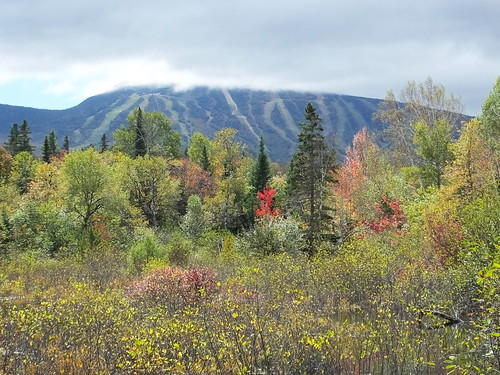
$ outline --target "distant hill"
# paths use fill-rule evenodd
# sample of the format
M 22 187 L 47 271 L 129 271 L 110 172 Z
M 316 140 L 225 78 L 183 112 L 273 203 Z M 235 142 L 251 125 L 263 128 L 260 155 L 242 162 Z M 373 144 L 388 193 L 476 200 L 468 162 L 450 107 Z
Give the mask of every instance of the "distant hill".
M 249 152 L 257 151 L 260 134 L 264 136 L 269 155 L 273 161 L 287 162 L 296 149 L 297 136 L 307 103 L 312 102 L 323 121 L 325 138 L 337 147 L 341 154 L 359 129 L 366 127 L 371 131 L 380 129 L 380 125 L 372 120 L 372 115 L 376 110 L 381 100 L 360 97 L 330 94 L 320 94 L 286 91 L 275 92 L 240 89 L 215 89 L 200 87 L 184 91 L 176 91 L 171 88 L 145 88 L 129 88 L 91 97 L 75 107 L 63 110 L 46 110 L 15 106 L 0 105 L 0 144 L 6 142 L 11 125 L 27 120 L 32 130 L 33 143 L 40 146 L 45 136 L 51 131 L 55 131 L 61 144 L 65 135 L 69 137 L 71 147 L 82 147 L 91 144 L 99 145 L 103 133 L 112 141 L 112 133 L 122 124 L 126 124 L 126 119 L 133 108 L 140 106 L 147 111 L 159 111 L 165 113 L 172 121 L 174 128 L 181 132 L 184 144 L 194 132 L 198 131 L 211 138 L 222 128 L 232 127 L 238 130 L 238 140 L 248 145 Z

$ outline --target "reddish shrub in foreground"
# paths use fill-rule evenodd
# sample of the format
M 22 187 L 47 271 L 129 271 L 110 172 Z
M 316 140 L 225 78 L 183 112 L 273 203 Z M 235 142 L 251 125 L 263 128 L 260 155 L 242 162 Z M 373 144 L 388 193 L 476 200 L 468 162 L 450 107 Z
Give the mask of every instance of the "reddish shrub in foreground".
M 215 293 L 219 288 L 216 280 L 217 274 L 214 270 L 207 268 L 200 267 L 186 270 L 178 267 L 164 267 L 155 270 L 141 279 L 133 282 L 128 289 L 130 296 L 141 301 L 159 303 L 170 305 L 170 307 L 176 308 L 197 302 L 201 298 Z

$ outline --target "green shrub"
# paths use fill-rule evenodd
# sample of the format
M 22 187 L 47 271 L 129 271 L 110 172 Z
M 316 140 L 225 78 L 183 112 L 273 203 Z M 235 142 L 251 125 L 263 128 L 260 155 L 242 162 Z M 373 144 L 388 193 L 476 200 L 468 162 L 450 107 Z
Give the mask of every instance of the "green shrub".
M 147 263 L 154 259 L 162 258 L 167 254 L 167 250 L 165 246 L 158 242 L 158 241 L 152 232 L 148 233 L 131 247 L 129 251 L 127 260 L 128 266 L 129 271 L 133 273 L 138 273 L 142 272 Z
M 175 232 L 170 237 L 166 246 L 166 256 L 170 264 L 184 267 L 189 264 L 190 258 L 193 253 L 195 249 L 194 242 L 190 239 L 186 238 L 183 234 L 179 232 Z
M 298 222 L 291 218 L 271 217 L 266 217 L 261 220 L 249 231 L 244 234 L 240 239 L 238 244 L 240 249 L 250 254 L 261 255 L 266 255 L 284 253 L 298 253 L 303 247 L 303 237 Z

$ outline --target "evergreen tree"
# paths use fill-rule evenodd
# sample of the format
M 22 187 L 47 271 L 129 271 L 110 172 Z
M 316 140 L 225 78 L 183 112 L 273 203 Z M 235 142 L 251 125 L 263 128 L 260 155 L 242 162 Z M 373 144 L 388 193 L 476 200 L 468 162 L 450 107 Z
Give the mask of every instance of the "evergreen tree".
M 48 136 L 45 137 L 44 142 L 42 149 L 42 156 L 44 161 L 48 163 L 49 162 L 50 162 L 51 157 L 56 155 L 57 153 L 57 138 L 54 132 L 55 131 L 51 131 Z
M 19 140 L 19 147 L 17 151 L 20 152 L 27 152 L 31 154 L 34 150 L 34 148 L 31 144 L 31 131 L 28 124 L 26 120 L 24 120 L 20 128 L 18 140 Z
M 66 136 L 64 137 L 63 146 L 63 150 L 67 151 L 68 152 L 69 152 L 69 148 L 70 148 L 69 144 L 69 140 L 68 136 Z
M 51 131 L 49 134 L 48 138 L 51 155 L 51 156 L 55 156 L 56 155 L 58 151 L 57 142 L 57 137 L 54 131 Z
M 181 138 L 180 133 L 172 129 L 171 121 L 162 112 L 147 112 L 137 107 L 131 112 L 127 118 L 127 125 L 123 125 L 113 133 L 114 141 L 113 150 L 124 153 L 134 158 L 134 157 L 147 155 L 152 156 L 161 156 L 170 159 L 176 159 L 182 157 L 181 148 Z
M 271 176 L 269 159 L 265 151 L 264 141 L 262 135 L 260 138 L 259 153 L 253 164 L 252 170 L 250 178 L 250 184 L 253 188 L 255 193 L 263 191 L 266 186 L 267 186 Z
M 47 136 L 45 136 L 44 141 L 44 143 L 42 147 L 42 158 L 44 162 L 49 163 L 50 161 L 50 155 L 51 157 L 50 150 L 49 141 Z
M 19 127 L 17 123 L 14 123 L 11 128 L 8 140 L 5 144 L 8 151 L 12 156 L 15 156 L 19 151 Z
M 306 105 L 304 121 L 300 124 L 301 131 L 298 137 L 298 149 L 292 157 L 288 178 L 288 195 L 290 210 L 300 216 L 306 225 L 306 250 L 311 256 L 316 252 L 318 243 L 321 239 L 325 230 L 324 223 L 327 218 L 328 209 L 325 203 L 325 188 L 335 164 L 334 153 L 327 145 L 324 138 L 320 118 L 312 104 Z
M 206 171 L 210 171 L 211 170 L 211 166 L 208 154 L 207 146 L 204 144 L 202 147 L 201 163 L 201 167 Z
M 181 229 L 188 237 L 193 238 L 197 238 L 201 236 L 208 226 L 207 216 L 203 209 L 202 199 L 197 195 L 192 195 L 188 198 L 187 205 L 187 211 L 182 220 L 180 225 Z
M 103 134 L 101 138 L 101 142 L 100 149 L 101 152 L 107 151 L 109 146 L 108 141 L 106 134 Z
M 145 141 L 143 125 L 143 114 L 141 108 L 138 108 L 137 118 L 135 126 L 135 157 L 141 156 L 145 156 L 147 152 Z

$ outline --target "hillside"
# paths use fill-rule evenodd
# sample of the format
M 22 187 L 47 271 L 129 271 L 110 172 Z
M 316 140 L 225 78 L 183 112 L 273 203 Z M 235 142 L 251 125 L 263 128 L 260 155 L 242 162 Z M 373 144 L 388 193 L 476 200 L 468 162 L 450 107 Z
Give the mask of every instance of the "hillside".
M 54 129 L 61 143 L 64 136 L 69 136 L 71 147 L 80 147 L 99 143 L 103 133 L 107 134 L 109 139 L 114 131 L 126 122 L 126 118 L 133 108 L 140 106 L 147 111 L 161 111 L 171 119 L 176 130 L 180 131 L 184 142 L 197 130 L 211 138 L 220 128 L 230 127 L 238 129 L 238 140 L 246 144 L 252 152 L 257 149 L 259 137 L 262 134 L 268 147 L 270 156 L 273 160 L 286 162 L 295 150 L 296 139 L 306 104 L 312 102 L 322 118 L 327 140 L 334 142 L 339 150 L 343 150 L 352 140 L 353 135 L 364 126 L 373 131 L 380 126 L 372 120 L 372 114 L 376 111 L 380 100 L 367 98 L 330 94 L 317 94 L 286 91 L 279 92 L 257 91 L 242 89 L 211 89 L 204 86 L 184 91 L 176 91 L 171 88 L 129 88 L 91 97 L 75 107 L 63 110 L 47 110 L 5 105 L 0 105 L 0 138 L 2 145 L 7 138 L 12 123 L 20 123 L 26 119 L 31 127 L 33 142 L 39 146 L 47 134 Z

